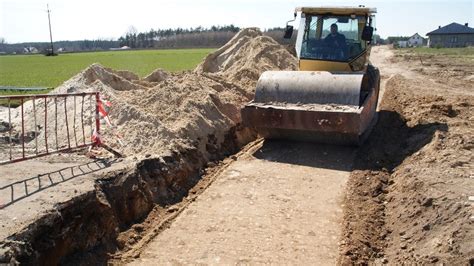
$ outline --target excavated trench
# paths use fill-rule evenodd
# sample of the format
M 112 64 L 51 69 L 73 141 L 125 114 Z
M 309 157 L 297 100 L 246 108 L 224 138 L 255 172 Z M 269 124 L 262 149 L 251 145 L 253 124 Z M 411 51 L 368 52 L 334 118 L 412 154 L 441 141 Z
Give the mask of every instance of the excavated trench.
M 170 155 L 156 158 L 146 158 L 135 165 L 132 169 L 110 172 L 96 180 L 94 190 L 74 198 L 67 202 L 58 205 L 55 211 L 44 216 L 29 226 L 27 230 L 10 237 L 2 249 L 6 250 L 0 258 L 0 263 L 12 263 L 44 265 L 65 264 L 104 264 L 114 257 L 108 254 L 119 254 L 128 250 L 148 232 L 144 226 L 151 220 L 155 224 L 168 219 L 185 201 L 192 201 L 193 197 L 205 188 L 207 180 L 203 179 L 206 168 L 214 166 L 217 162 L 238 152 L 242 146 L 256 138 L 255 133 L 238 125 L 230 129 L 222 143 L 217 143 L 216 137 L 209 135 L 206 141 L 206 156 L 198 148 L 190 148 L 175 152 Z

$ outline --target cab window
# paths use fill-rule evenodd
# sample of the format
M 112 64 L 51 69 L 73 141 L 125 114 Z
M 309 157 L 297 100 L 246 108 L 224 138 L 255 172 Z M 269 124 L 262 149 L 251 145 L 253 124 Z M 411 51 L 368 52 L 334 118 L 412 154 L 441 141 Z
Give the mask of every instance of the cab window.
M 359 16 L 311 16 L 307 15 L 301 19 L 301 26 L 304 30 L 299 37 L 301 44 L 301 49 L 298 49 L 300 58 L 309 59 L 339 61 L 347 62 L 355 58 L 363 52 L 366 47 L 366 43 L 360 39 L 362 30 L 366 23 L 365 17 Z

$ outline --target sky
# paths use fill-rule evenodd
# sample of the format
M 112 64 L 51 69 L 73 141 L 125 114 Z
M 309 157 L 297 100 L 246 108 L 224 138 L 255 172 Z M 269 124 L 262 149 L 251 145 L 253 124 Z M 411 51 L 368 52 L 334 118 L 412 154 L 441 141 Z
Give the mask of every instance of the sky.
M 354 6 L 363 5 L 377 8 L 376 21 L 377 34 L 385 38 L 389 36 L 410 36 L 416 33 L 423 35 L 442 26 L 455 22 L 462 24 L 467 23 L 474 28 L 474 0 L 433 0 L 362 1 L 279 0 L 131 0 L 0 0 L 0 37 L 4 37 L 7 43 L 49 41 L 48 19 L 45 5 L 50 4 L 53 41 L 65 40 L 104 39 L 116 39 L 125 34 L 132 25 L 140 32 L 161 28 L 187 28 L 200 26 L 225 25 L 233 24 L 240 27 L 258 27 L 262 29 L 277 27 L 284 27 L 285 23 L 292 18 L 294 8 L 298 6 Z

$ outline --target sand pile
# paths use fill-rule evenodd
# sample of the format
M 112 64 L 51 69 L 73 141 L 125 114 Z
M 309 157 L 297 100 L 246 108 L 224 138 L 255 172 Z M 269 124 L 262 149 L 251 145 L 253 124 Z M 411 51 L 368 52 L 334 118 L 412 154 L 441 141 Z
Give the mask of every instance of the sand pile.
M 205 59 L 194 71 L 198 73 L 215 73 L 225 76 L 229 81 L 242 84 L 247 88 L 249 92 L 253 92 L 256 82 L 263 71 L 274 70 L 297 70 L 297 61 L 295 57 L 289 53 L 287 49 L 268 36 L 263 36 L 261 31 L 256 28 L 248 28 L 242 30 L 232 38 L 229 42 L 213 53 L 208 55 Z
M 37 146 L 40 153 L 46 151 L 46 145 L 45 132 L 47 139 L 49 151 L 59 148 L 65 148 L 69 146 L 68 139 L 68 132 L 70 139 L 70 145 L 74 146 L 89 142 L 95 125 L 95 96 L 76 97 L 67 97 L 65 104 L 65 97 L 49 98 L 46 103 L 42 98 L 36 99 L 34 107 L 33 101 L 26 102 L 23 106 L 24 110 L 26 138 L 26 154 L 33 155 Z M 51 94 L 59 94 L 89 92 L 99 91 L 104 99 L 114 99 L 119 112 L 133 113 L 133 107 L 122 104 L 117 92 L 126 90 L 141 91 L 147 88 L 134 79 L 136 75 L 127 71 L 115 71 L 97 64 L 93 64 L 51 92 Z M 12 109 L 13 141 L 18 144 L 13 150 L 13 156 L 20 156 L 19 141 L 21 137 L 21 108 Z M 105 135 L 113 134 L 112 143 L 117 143 L 116 129 L 108 126 L 102 120 L 102 130 Z M 141 119 L 157 124 L 153 116 Z M 163 134 L 164 129 L 158 125 L 153 129 Z M 44 120 L 45 106 L 47 110 L 47 124 Z M 5 142 L 0 149 L 7 150 Z M 141 82 L 151 87 L 153 83 Z M 7 114 L 1 119 L 7 121 Z M 85 125 L 83 130 L 81 124 L 83 120 Z M 0 159 L 6 159 L 6 153 Z M 36 124 L 34 117 L 36 108 Z M 7 132 L 1 135 L 7 136 Z
M 214 53 L 210 54 L 193 72 L 171 73 L 158 69 L 143 79 L 128 71 L 115 71 L 96 64 L 92 65 L 50 93 L 70 93 L 99 91 L 102 97 L 112 103 L 109 114 L 114 127 L 106 126 L 103 120 L 102 131 L 104 142 L 127 155 L 161 154 L 170 150 L 178 150 L 184 147 L 198 147 L 204 154 L 208 153 L 206 145 L 211 140 L 218 145 L 223 142 L 226 134 L 240 122 L 240 108 L 253 97 L 254 86 L 259 76 L 264 70 L 288 69 L 296 69 L 296 60 L 285 48 L 255 29 L 245 29 L 240 32 L 228 43 Z M 59 99 L 58 105 L 59 141 L 61 147 L 67 145 L 67 134 L 65 122 L 64 99 Z M 55 105 L 53 100 L 47 103 L 48 111 L 48 143 L 54 143 L 54 119 L 49 116 L 54 115 Z M 79 96 L 75 113 L 71 103 L 69 99 L 67 111 L 71 136 L 73 136 L 72 121 L 75 114 L 79 122 L 81 109 L 81 100 Z M 35 130 L 31 101 L 24 104 L 27 130 Z M 44 147 L 44 121 L 36 121 L 39 147 Z M 94 102 L 86 99 L 84 106 L 85 113 L 90 115 L 84 119 L 92 122 Z M 36 112 L 43 113 L 45 107 L 44 102 L 36 103 Z M 17 132 L 20 124 L 18 113 L 14 118 L 14 127 Z M 90 136 L 91 126 L 86 129 L 86 136 Z M 81 128 L 78 141 L 83 142 Z M 27 145 L 34 148 L 34 140 Z M 119 135 L 123 145 L 118 143 Z

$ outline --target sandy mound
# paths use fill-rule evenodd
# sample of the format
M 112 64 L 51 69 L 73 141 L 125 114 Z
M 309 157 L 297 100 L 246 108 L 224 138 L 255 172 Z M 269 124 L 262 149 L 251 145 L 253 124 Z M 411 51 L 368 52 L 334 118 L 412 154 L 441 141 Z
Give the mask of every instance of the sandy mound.
M 209 55 L 194 71 L 171 74 L 158 69 L 143 79 L 138 81 L 136 74 L 126 71 L 116 71 L 94 64 L 72 78 L 56 89 L 51 93 L 70 93 L 99 91 L 102 97 L 112 103 L 110 110 L 110 118 L 114 126 L 106 126 L 103 120 L 102 133 L 107 144 L 128 155 L 160 154 L 170 150 L 178 150 L 184 147 L 198 147 L 204 154 L 208 153 L 206 146 L 210 139 L 220 145 L 231 128 L 240 123 L 240 108 L 253 97 L 254 86 L 259 76 L 263 71 L 273 69 L 296 69 L 296 59 L 283 47 L 270 38 L 262 36 L 260 31 L 253 29 L 245 29 L 240 32 L 228 43 L 214 53 Z M 82 97 L 76 97 L 76 110 L 73 109 L 73 100 L 68 100 L 67 111 L 64 111 L 64 99 L 58 99 L 58 139 L 59 147 L 67 146 L 66 113 L 68 118 L 69 128 L 69 135 L 80 143 L 84 141 L 79 123 L 82 104 Z M 44 146 L 44 121 L 37 121 L 35 130 L 31 101 L 24 104 L 27 119 L 26 124 L 27 131 L 37 131 L 39 148 Z M 48 123 L 47 128 L 48 144 L 55 144 L 55 103 L 51 99 L 46 105 L 48 109 Z M 85 97 L 84 108 L 88 124 L 92 122 L 94 102 Z M 45 104 L 41 101 L 36 104 L 37 113 L 44 112 Z M 18 132 L 20 122 L 18 113 L 14 118 L 15 131 Z M 87 141 L 93 129 L 90 125 L 85 128 Z M 34 148 L 35 141 L 31 141 L 27 144 L 30 149 Z M 74 137 L 74 118 L 78 137 Z M 118 142 L 119 135 L 123 145 Z
M 93 64 L 80 73 L 75 76 L 51 92 L 52 93 L 66 93 L 83 92 L 87 92 L 94 91 L 87 87 L 99 79 L 103 84 L 112 88 L 115 90 L 137 90 L 144 89 L 145 86 L 135 83 L 134 80 L 128 79 L 135 74 L 129 74 L 132 72 L 126 71 L 115 71 L 109 68 L 105 68 L 99 64 Z
M 200 73 L 216 73 L 226 76 L 229 81 L 244 84 L 248 89 L 248 91 L 253 91 L 257 80 L 263 71 L 274 70 L 297 70 L 297 61 L 295 57 L 289 53 L 287 49 L 271 38 L 262 35 L 261 31 L 255 28 L 248 28 L 241 31 L 225 45 L 213 53 L 209 54 L 201 64 L 196 67 L 195 72 Z
M 142 79 L 145 81 L 152 82 L 160 82 L 167 79 L 169 75 L 167 72 L 162 69 L 157 69 Z
M 123 70 L 119 70 L 115 72 L 118 75 L 130 81 L 137 80 L 139 80 L 140 79 L 138 75 L 130 71 Z M 109 71 L 113 71 L 113 70 L 108 68 Z

